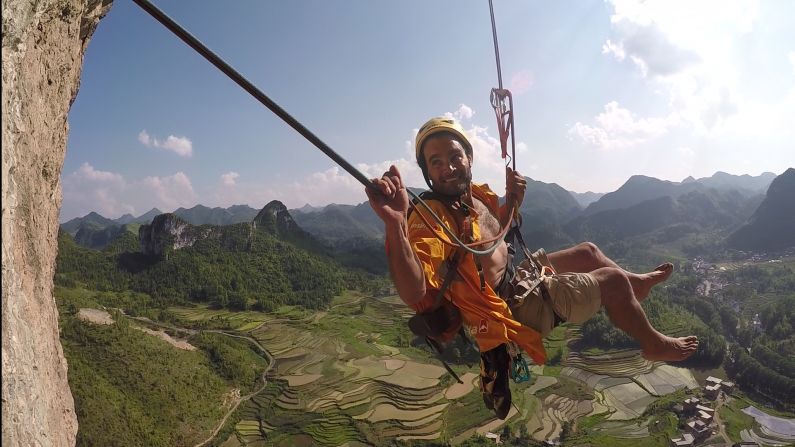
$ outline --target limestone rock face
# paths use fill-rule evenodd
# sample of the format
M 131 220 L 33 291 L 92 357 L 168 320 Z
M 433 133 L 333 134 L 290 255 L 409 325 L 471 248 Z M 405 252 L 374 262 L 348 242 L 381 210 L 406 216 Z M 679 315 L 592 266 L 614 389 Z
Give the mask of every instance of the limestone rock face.
M 300 228 L 293 218 L 284 204 L 277 200 L 273 200 L 266 205 L 257 215 L 253 221 L 256 228 L 263 230 L 278 236 L 282 236 L 299 235 L 304 236 L 305 232 Z
M 110 0 L 3 0 L 2 7 L 2 444 L 10 446 L 74 446 L 77 426 L 73 400 L 67 381 L 67 367 L 59 340 L 57 312 L 53 296 L 53 279 L 57 246 L 58 216 L 61 200 L 60 179 L 67 137 L 67 113 L 77 93 L 85 48 L 97 24 L 110 8 Z
M 193 246 L 197 241 L 212 237 L 217 237 L 221 234 L 215 226 L 194 226 L 172 213 L 167 213 L 156 216 L 150 225 L 142 225 L 139 229 L 139 240 L 141 251 L 145 254 L 162 258 L 167 258 L 169 252 Z

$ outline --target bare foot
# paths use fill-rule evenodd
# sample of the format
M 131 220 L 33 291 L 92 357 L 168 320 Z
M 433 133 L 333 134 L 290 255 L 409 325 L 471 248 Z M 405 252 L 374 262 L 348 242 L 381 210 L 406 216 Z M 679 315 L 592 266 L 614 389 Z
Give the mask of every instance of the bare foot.
M 642 354 L 645 359 L 652 361 L 680 361 L 686 359 L 696 352 L 698 345 L 698 340 L 696 336 L 691 336 L 678 338 L 674 338 L 666 336 L 662 336 L 662 338 L 652 346 L 647 347 L 643 349 Z
M 648 273 L 635 275 L 635 278 L 630 277 L 631 282 L 635 296 L 638 301 L 641 301 L 649 295 L 651 288 L 655 285 L 665 281 L 669 278 L 673 271 L 673 264 L 669 263 L 665 263 L 655 268 L 655 270 Z

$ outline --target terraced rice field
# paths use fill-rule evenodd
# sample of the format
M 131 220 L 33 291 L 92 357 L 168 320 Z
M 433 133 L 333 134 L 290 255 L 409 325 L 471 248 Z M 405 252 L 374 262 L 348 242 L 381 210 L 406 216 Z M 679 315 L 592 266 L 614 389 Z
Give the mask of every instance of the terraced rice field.
M 553 441 L 559 438 L 562 427 L 564 422 L 577 420 L 580 417 L 590 414 L 594 409 L 592 400 L 575 400 L 554 394 L 549 394 L 541 403 L 541 411 L 537 411 L 531 416 L 526 424 L 528 433 L 531 433 L 533 438 L 539 441 Z
M 175 314 L 181 319 L 188 322 L 212 321 L 212 320 L 228 322 L 232 329 L 244 332 L 253 329 L 262 323 L 276 318 L 275 316 L 260 312 L 249 311 L 243 312 L 235 312 L 224 309 L 216 310 L 210 309 L 205 305 L 199 305 L 191 308 L 173 307 L 168 309 Z
M 499 420 L 482 404 L 477 367 L 454 366 L 464 384 L 457 384 L 430 354 L 405 344 L 407 333 L 405 323 L 412 312 L 396 299 L 374 299 L 348 295 L 335 301 L 327 311 L 312 314 L 276 315 L 248 312 L 238 314 L 201 308 L 173 309 L 181 317 L 197 323 L 204 319 L 229 320 L 230 324 L 258 340 L 273 355 L 274 363 L 266 390 L 239 407 L 232 436 L 223 442 L 223 446 L 264 445 L 370 445 L 392 440 L 430 440 L 460 442 L 476 433 L 499 431 L 507 423 L 515 430 L 522 424 L 536 441 L 554 440 L 559 437 L 563 424 L 591 415 L 602 415 L 607 421 L 597 428 L 602 433 L 632 439 L 649 434 L 644 421 L 635 420 L 656 397 L 683 388 L 697 386 L 689 371 L 643 360 L 636 351 L 620 351 L 588 356 L 568 349 L 569 343 L 579 335 L 576 327 L 559 329 L 546 342 L 547 351 L 564 353 L 563 365 L 554 367 L 532 366 L 533 382 L 512 386 L 515 405 L 506 421 Z M 368 299 L 366 307 L 360 306 L 360 299 Z
M 562 370 L 560 375 L 572 378 L 584 383 L 604 396 L 604 404 L 613 410 L 609 420 L 627 420 L 639 417 L 656 398 L 683 388 L 693 389 L 699 387 L 689 370 L 675 367 L 659 362 L 649 362 L 641 357 L 639 351 L 626 350 L 596 355 L 586 355 L 582 353 L 570 352 L 566 365 Z
M 766 306 L 779 300 L 779 297 L 769 294 L 754 294 L 749 298 L 741 303 L 741 315 L 748 320 L 752 320 L 757 312 Z
M 783 418 L 769 415 L 753 406 L 741 410 L 755 419 L 759 426 L 752 429 L 746 429 L 741 432 L 741 436 L 744 441 L 754 441 L 763 445 L 791 445 L 795 444 L 795 419 L 791 418 Z
M 235 437 L 242 446 L 266 441 L 275 444 L 297 442 L 300 433 L 310 436 L 313 445 L 339 445 L 349 442 L 370 442 L 382 439 L 437 439 L 451 435 L 445 429 L 448 420 L 455 415 L 450 408 L 467 396 L 479 397 L 476 371 L 461 374 L 468 380 L 463 386 L 447 378 L 447 372 L 427 354 L 410 347 L 396 348 L 390 341 L 398 324 L 404 325 L 408 314 L 404 305 L 370 299 L 363 315 L 357 314 L 358 300 L 338 303 L 320 317 L 296 321 L 281 319 L 263 319 L 264 324 L 250 332 L 274 356 L 275 364 L 272 374 L 277 380 L 267 391 L 253 399 L 241 409 L 241 419 L 235 427 Z M 494 418 L 487 413 L 477 421 L 484 425 Z

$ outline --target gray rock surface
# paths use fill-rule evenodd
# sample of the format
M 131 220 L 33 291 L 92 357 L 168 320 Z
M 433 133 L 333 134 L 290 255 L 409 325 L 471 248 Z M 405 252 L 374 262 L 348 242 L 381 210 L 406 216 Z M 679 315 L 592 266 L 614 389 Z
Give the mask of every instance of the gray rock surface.
M 58 216 L 61 200 L 60 176 L 64 159 L 68 128 L 67 113 L 77 93 L 85 48 L 100 19 L 110 8 L 109 0 L 2 0 L 2 11 L 2 445 L 7 446 L 74 446 L 78 425 L 67 379 L 67 367 L 60 343 L 56 308 L 53 296 L 53 279 L 57 244 Z
M 168 259 L 168 253 L 180 249 L 192 247 L 197 241 L 220 236 L 220 232 L 217 227 L 209 226 L 194 226 L 172 213 L 165 213 L 155 217 L 150 225 L 142 225 L 139 229 L 139 241 L 142 253 L 160 258 Z

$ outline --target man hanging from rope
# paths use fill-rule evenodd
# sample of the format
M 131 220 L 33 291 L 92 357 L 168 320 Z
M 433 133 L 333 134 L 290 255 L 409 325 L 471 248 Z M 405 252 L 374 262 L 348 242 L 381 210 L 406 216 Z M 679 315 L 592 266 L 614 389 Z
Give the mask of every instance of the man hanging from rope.
M 500 234 L 500 223 L 511 219 L 508 203 L 521 204 L 527 181 L 510 167 L 506 168 L 506 204 L 500 207 L 497 195 L 486 185 L 472 182 L 473 151 L 462 127 L 452 119 L 434 117 L 421 127 L 416 138 L 416 159 L 432 191 L 424 196 L 429 209 L 409 210 L 410 205 L 403 181 L 395 165 L 375 182 L 378 188 L 366 188 L 370 205 L 384 222 L 389 268 L 399 296 L 421 316 L 425 316 L 425 333 L 441 343 L 452 341 L 462 324 L 475 339 L 481 352 L 481 386 L 487 406 L 503 419 L 507 416 L 511 403 L 506 366 L 510 361 L 508 346 L 518 345 L 539 365 L 546 361 L 542 340 L 559 322 L 583 323 L 604 306 L 613 323 L 638 341 L 647 360 L 680 361 L 696 352 L 698 341 L 695 336 L 676 338 L 665 336 L 652 327 L 640 305 L 652 287 L 670 277 L 674 266 L 665 263 L 650 273 L 636 274 L 622 269 L 590 242 L 548 254 L 541 248 L 515 268 L 511 259 L 513 250 L 501 239 L 489 255 L 477 256 L 442 242 L 441 227 L 421 215 L 433 211 L 464 240 L 471 242 L 484 241 Z M 422 323 L 411 330 L 422 332 Z
M 497 196 L 484 184 L 472 184 L 471 168 L 473 160 L 472 147 L 459 124 L 444 118 L 433 118 L 419 129 L 416 141 L 416 159 L 432 192 L 424 196 L 428 203 L 409 216 L 408 194 L 395 166 L 379 178 L 371 181 L 208 48 L 147 0 L 133 0 L 141 7 L 272 111 L 363 184 L 373 209 L 384 222 L 390 271 L 401 299 L 419 313 L 408 322 L 413 331 L 437 348 L 454 337 L 465 324 L 475 338 L 481 353 L 481 384 L 486 404 L 504 420 L 512 403 L 507 381 L 511 362 L 507 347 L 518 345 L 538 364 L 544 364 L 545 355 L 541 339 L 560 321 L 580 323 L 592 317 L 603 304 L 614 324 L 639 341 L 645 357 L 650 360 L 682 360 L 693 354 L 698 346 L 696 337 L 672 338 L 659 333 L 650 324 L 639 304 L 654 285 L 665 280 L 671 273 L 673 265 L 665 264 L 649 273 L 639 275 L 623 270 L 589 242 L 545 256 L 543 249 L 533 254 L 526 250 L 516 226 L 510 231 L 519 241 L 526 259 L 514 270 L 511 249 L 502 239 L 523 199 L 526 182 L 518 172 L 506 167 L 507 201 L 501 208 Z M 499 87 L 492 90 L 492 103 L 498 120 L 503 159 L 507 156 L 507 138 L 513 127 L 511 92 L 503 88 L 493 9 L 491 0 L 490 5 Z M 423 212 L 431 214 L 440 225 L 434 229 Z M 471 247 L 479 244 L 492 246 L 478 250 Z M 450 238 L 440 233 L 445 227 Z M 500 221 L 507 223 L 500 232 Z M 448 231 L 456 228 L 458 236 Z

